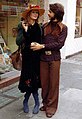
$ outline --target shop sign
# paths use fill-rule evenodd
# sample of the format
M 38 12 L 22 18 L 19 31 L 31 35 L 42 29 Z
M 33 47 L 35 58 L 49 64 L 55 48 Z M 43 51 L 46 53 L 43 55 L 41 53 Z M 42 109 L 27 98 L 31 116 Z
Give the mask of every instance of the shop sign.
M 8 12 L 10 16 L 17 16 L 17 6 L 12 6 L 6 5 L 2 5 L 2 11 L 7 12 Z

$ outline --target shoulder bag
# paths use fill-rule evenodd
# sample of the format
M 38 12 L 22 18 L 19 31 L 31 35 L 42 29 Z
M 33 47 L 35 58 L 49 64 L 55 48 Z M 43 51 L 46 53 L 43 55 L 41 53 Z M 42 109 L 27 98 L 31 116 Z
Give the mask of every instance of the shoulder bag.
M 15 69 L 20 71 L 22 68 L 22 59 L 21 50 L 20 46 L 17 50 L 10 55 L 11 60 L 12 64 Z

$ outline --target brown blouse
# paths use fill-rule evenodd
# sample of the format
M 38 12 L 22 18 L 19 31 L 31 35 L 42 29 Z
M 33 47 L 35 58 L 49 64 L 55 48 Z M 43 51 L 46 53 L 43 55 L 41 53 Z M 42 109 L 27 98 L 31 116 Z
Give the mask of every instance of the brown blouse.
M 42 51 L 41 56 L 41 60 L 44 61 L 49 61 L 60 60 L 61 59 L 60 50 L 64 45 L 67 35 L 67 26 L 64 24 L 60 22 L 61 23 L 52 23 L 48 22 L 50 23 L 46 23 L 43 28 L 44 31 L 44 35 L 42 40 L 42 44 L 45 44 L 45 49 Z

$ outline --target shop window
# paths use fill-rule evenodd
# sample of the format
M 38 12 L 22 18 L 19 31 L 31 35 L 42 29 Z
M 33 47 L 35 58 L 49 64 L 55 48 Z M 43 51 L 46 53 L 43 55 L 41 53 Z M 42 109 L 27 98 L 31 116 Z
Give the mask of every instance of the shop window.
M 28 2 L 31 0 L 0 0 L 0 80 L 1 80 L 4 78 L 1 76 L 6 74 L 4 73 L 10 72 L 14 70 L 15 70 L 12 65 L 11 60 L 9 56 L 14 49 L 17 49 L 16 42 L 15 40 L 17 35 L 17 26 L 20 21 L 21 17 L 20 19 L 20 13 L 24 10 L 26 9 L 24 8 L 28 6 Z
M 82 0 L 77 0 L 76 7 L 76 14 L 75 27 L 75 37 L 81 37 L 82 35 Z
M 44 7 L 44 3 L 43 1 L 45 0 L 0 0 L 0 80 L 2 79 L 1 77 L 6 73 L 11 71 L 15 69 L 12 66 L 11 61 L 9 55 L 14 51 L 17 49 L 16 40 L 17 32 L 17 28 L 19 21 L 20 23 L 21 17 L 20 13 L 22 13 L 26 8 L 29 4 L 37 4 L 41 6 L 42 7 Z M 40 20 L 41 24 L 43 20 L 43 16 Z

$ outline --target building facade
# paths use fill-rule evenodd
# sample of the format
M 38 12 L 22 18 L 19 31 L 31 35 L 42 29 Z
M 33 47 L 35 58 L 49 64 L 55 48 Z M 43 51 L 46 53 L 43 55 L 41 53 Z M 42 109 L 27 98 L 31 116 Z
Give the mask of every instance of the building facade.
M 17 34 L 16 29 L 18 24 L 21 19 L 21 13 L 27 8 L 29 4 L 37 4 L 41 6 L 43 9 L 44 7 L 44 0 L 0 0 L 0 35 L 4 40 L 7 46 L 10 48 L 11 52 L 15 51 L 17 48 L 16 41 L 15 43 L 16 37 L 16 32 Z M 43 16 L 42 16 L 39 21 L 39 22 L 43 22 L 44 19 Z
M 79 52 L 82 51 L 82 0 L 50 0 L 48 1 L 50 5 L 50 3 L 55 3 L 57 2 L 60 3 L 64 5 L 65 13 L 63 21 L 68 27 L 68 36 L 66 40 L 65 46 L 63 47 L 61 51 L 62 57 L 63 58 L 65 58 L 69 56 Z
M 47 16 L 49 4 L 52 3 L 56 3 L 56 2 L 60 3 L 64 5 L 65 13 L 63 21 L 68 27 L 68 36 L 66 40 L 65 45 L 61 50 L 62 58 L 65 58 L 69 56 L 79 52 L 82 51 L 82 0 L 18 0 L 0 0 L 0 34 L 3 38 L 6 43 L 11 50 L 12 51 L 13 51 L 18 48 L 17 47 L 15 41 L 16 37 L 14 36 L 16 35 L 15 28 L 16 28 L 19 21 L 20 21 L 21 15 L 20 15 L 23 10 L 27 7 L 28 3 L 31 4 L 38 4 L 43 8 L 45 8 L 45 12 L 44 17 L 43 15 L 41 19 L 40 17 L 40 22 L 44 23 L 44 22 L 48 21 L 48 16 Z

